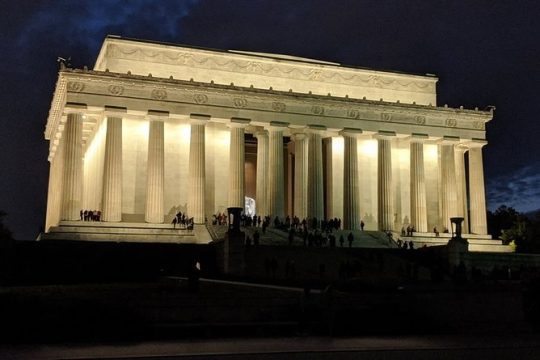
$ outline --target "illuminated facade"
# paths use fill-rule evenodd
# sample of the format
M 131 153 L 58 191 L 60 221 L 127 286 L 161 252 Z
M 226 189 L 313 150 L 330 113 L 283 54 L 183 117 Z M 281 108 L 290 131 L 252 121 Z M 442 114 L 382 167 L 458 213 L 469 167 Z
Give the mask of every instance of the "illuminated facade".
M 280 55 L 234 51 L 219 51 L 148 42 L 109 36 L 105 40 L 93 70 L 64 68 L 60 72 L 44 136 L 50 142 L 50 173 L 46 231 L 53 232 L 63 223 L 73 226 L 80 218 L 80 209 L 99 209 L 102 213 L 102 222 L 119 227 L 167 224 L 178 211 L 186 212 L 198 225 L 230 206 L 244 207 L 246 199 L 259 215 L 341 218 L 346 229 L 357 229 L 362 219 L 368 230 L 399 230 L 411 223 L 418 233 L 432 233 L 434 228 L 450 228 L 450 216 L 465 217 L 464 233 L 488 241 L 482 154 L 482 147 L 486 144 L 485 123 L 491 120 L 493 112 L 438 107 L 436 103 L 436 77 L 347 67 L 334 63 Z

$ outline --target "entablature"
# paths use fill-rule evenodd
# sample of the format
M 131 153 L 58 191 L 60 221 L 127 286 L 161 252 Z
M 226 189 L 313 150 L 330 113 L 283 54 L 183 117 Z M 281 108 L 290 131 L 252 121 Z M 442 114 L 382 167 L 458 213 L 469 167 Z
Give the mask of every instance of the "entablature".
M 86 104 L 89 113 L 99 114 L 108 106 L 117 106 L 126 107 L 128 116 L 145 116 L 149 110 L 167 111 L 171 120 L 194 113 L 207 114 L 212 116 L 213 121 L 223 121 L 235 117 L 252 119 L 252 125 L 263 126 L 273 121 L 285 121 L 294 126 L 316 125 L 325 127 L 331 131 L 338 131 L 344 128 L 357 128 L 368 132 L 391 131 L 401 134 L 410 135 L 414 133 L 420 133 L 435 137 L 452 136 L 467 139 L 485 139 L 485 123 L 492 119 L 493 112 L 461 109 L 358 99 L 352 99 L 347 97 L 325 96 L 237 86 L 233 84 L 226 85 L 106 72 L 78 70 L 65 70 L 60 73 L 44 137 L 50 140 L 58 130 L 67 102 Z

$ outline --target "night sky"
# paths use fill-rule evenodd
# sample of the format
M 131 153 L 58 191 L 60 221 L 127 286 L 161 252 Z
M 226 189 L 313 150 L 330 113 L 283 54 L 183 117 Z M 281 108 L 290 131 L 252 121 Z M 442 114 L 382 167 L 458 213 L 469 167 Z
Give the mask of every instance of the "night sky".
M 488 205 L 491 210 L 504 203 L 522 212 L 540 208 L 540 117 L 537 110 L 540 80 L 540 1 L 430 1 L 381 0 L 367 1 L 317 1 L 198 0 L 176 1 L 72 1 L 0 0 L 1 109 L 0 152 L 0 209 L 8 213 L 7 224 L 17 239 L 33 239 L 44 222 L 48 175 L 48 144 L 43 135 L 58 71 L 57 56 L 72 57 L 73 67 L 93 66 L 102 42 L 106 34 L 220 49 L 233 49 L 287 54 L 365 67 L 420 73 L 432 73 L 438 76 L 438 105 L 470 108 L 496 105 L 495 117 L 487 126 L 488 147 L 483 148 Z

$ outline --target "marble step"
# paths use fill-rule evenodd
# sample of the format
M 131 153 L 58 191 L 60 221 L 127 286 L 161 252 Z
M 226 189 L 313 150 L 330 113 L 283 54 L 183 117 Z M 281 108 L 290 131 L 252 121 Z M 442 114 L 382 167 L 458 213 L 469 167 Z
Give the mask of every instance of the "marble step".
M 63 226 L 84 227 L 92 227 L 115 228 L 131 228 L 154 229 L 173 229 L 173 224 L 155 224 L 135 222 L 108 222 L 86 221 L 60 221 L 59 226 Z M 178 225 L 176 228 L 179 229 Z
M 51 233 L 84 233 L 107 234 L 145 234 L 152 235 L 189 236 L 193 236 L 193 230 L 187 230 L 151 228 L 124 228 L 114 227 L 94 226 L 96 227 L 88 226 L 72 226 L 62 225 L 57 227 L 52 227 L 50 230 Z
M 85 241 L 123 242 L 157 243 L 194 243 L 196 239 L 193 235 L 183 236 L 164 234 L 144 234 L 122 233 L 98 233 L 76 232 L 49 232 L 42 235 L 42 240 L 62 240 Z

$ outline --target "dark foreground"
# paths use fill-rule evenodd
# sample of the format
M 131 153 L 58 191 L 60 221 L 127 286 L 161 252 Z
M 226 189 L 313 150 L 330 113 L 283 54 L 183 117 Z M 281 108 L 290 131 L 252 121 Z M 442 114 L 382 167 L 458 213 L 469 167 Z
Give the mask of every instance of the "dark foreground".
M 524 360 L 540 358 L 540 338 L 536 336 L 477 336 L 405 336 L 397 337 L 359 337 L 337 338 L 326 337 L 246 338 L 157 342 L 117 343 L 100 344 L 38 345 L 0 346 L 0 353 L 4 359 L 59 359 L 63 358 L 78 359 L 111 359 L 115 358 L 132 359 L 226 359 L 230 360 L 243 359 L 262 359 L 266 360 L 281 359 L 301 360 L 306 359 L 340 359 L 464 359 L 519 359 Z

